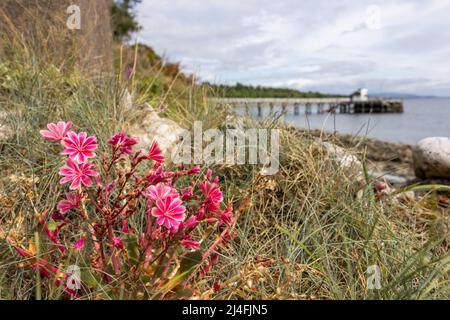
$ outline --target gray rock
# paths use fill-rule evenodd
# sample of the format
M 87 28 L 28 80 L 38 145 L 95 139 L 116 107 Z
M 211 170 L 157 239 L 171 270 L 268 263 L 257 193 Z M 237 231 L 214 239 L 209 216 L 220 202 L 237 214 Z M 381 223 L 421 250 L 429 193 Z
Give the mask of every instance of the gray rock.
M 450 138 L 444 137 L 432 137 L 421 140 L 413 149 L 413 159 L 415 175 L 419 178 L 423 179 L 436 178 L 450 179 Z

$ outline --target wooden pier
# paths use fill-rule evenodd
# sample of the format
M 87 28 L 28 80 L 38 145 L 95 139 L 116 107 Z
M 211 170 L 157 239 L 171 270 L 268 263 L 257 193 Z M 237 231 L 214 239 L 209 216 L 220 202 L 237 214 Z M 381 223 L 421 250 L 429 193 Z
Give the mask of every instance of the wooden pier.
M 245 108 L 247 110 L 256 108 L 259 117 L 261 116 L 264 108 L 270 108 L 270 113 L 274 112 L 275 107 L 281 108 L 281 111 L 286 113 L 292 109 L 294 115 L 300 115 L 300 108 L 306 114 L 336 113 L 347 114 L 382 113 L 403 113 L 403 100 L 397 99 L 382 99 L 374 98 L 363 101 L 356 101 L 349 97 L 338 97 L 334 98 L 246 98 L 230 98 L 214 99 L 220 105 Z

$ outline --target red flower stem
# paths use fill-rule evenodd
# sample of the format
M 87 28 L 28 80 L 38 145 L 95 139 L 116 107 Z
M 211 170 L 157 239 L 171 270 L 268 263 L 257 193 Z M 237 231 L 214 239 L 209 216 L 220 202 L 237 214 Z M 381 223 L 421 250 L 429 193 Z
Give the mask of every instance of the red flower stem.
M 125 210 L 133 199 L 134 198 L 130 195 L 128 200 L 118 211 L 113 217 L 114 219 L 120 215 L 123 211 L 124 210 Z
M 176 253 L 175 249 L 167 261 L 166 266 L 165 265 L 164 270 L 162 274 L 161 279 L 165 278 L 169 269 L 171 263 Z
M 105 215 L 105 213 L 103 209 L 97 202 L 94 196 L 90 190 L 88 189 L 86 189 L 86 191 L 92 204 L 94 205 L 98 212 L 100 212 L 104 217 Z
M 234 226 L 240 214 L 240 211 L 237 211 L 232 223 L 231 223 L 224 229 L 219 237 L 210 247 L 203 255 L 202 258 L 204 260 L 209 257 L 209 256 L 215 249 L 223 240 L 224 236 L 228 233 L 231 227 Z
M 97 240 L 96 236 L 94 234 L 93 236 L 93 240 L 95 249 L 99 252 L 100 256 L 100 262 L 102 269 L 105 268 L 106 264 L 106 259 L 105 255 L 102 241 Z
M 147 230 L 146 237 L 147 243 L 145 251 L 145 257 L 144 266 L 145 270 L 149 266 L 152 256 L 151 252 L 153 243 L 152 234 L 153 234 L 153 230 L 156 226 L 157 225 L 153 226 L 152 224 L 151 213 L 151 204 L 149 201 L 147 204 L 147 222 L 148 220 L 147 226 Z
M 136 198 L 141 192 L 134 192 L 136 193 L 126 194 L 122 200 L 128 198 L 127 202 L 110 218 L 113 220 L 115 220 L 128 206 L 132 200 Z M 136 189 L 138 188 L 138 184 L 135 184 L 134 188 L 132 189 Z M 119 196 L 118 199 L 116 202 L 117 204 L 120 198 Z M 146 188 L 142 189 L 145 190 Z
M 109 224 L 108 227 L 108 232 L 109 242 L 112 248 L 112 260 L 114 271 L 116 275 L 116 276 L 120 275 L 120 268 L 117 255 L 117 252 L 114 246 L 113 238 L 114 238 L 112 226 L 112 224 Z
M 151 281 L 152 285 L 154 285 L 156 280 L 157 275 L 157 271 L 161 266 L 164 260 L 164 258 L 170 246 L 170 242 L 168 242 L 165 248 L 158 257 L 154 259 L 151 263 L 151 264 L 155 261 L 159 259 L 159 260 L 155 269 L 154 268 L 154 273 L 152 278 Z
M 111 159 L 109 164 L 105 171 L 104 186 L 105 186 L 104 197 L 104 201 L 105 205 L 107 205 L 109 201 L 109 192 L 107 191 L 108 183 L 109 185 L 108 179 L 110 175 L 111 170 L 113 166 L 116 162 L 118 157 L 116 156 L 118 147 L 114 147 L 113 150 L 111 157 Z
M 116 202 L 115 201 L 114 207 L 117 205 L 120 200 L 121 197 L 120 197 L 124 189 L 130 178 L 134 175 L 137 164 L 132 164 L 130 171 L 125 175 L 125 180 L 122 184 L 119 191 Z
M 82 218 L 86 223 L 88 228 L 88 231 L 91 235 L 92 240 L 94 244 L 94 249 L 96 250 L 100 257 L 100 262 L 102 269 L 106 266 L 106 261 L 103 246 L 102 241 L 97 239 L 95 229 L 93 225 L 90 222 L 87 217 L 89 217 L 88 216 L 83 203 L 79 211 Z
M 118 205 L 121 200 L 121 196 L 123 191 L 130 178 L 134 176 L 135 171 L 140 162 L 136 162 L 132 161 L 131 169 L 130 170 L 125 176 L 125 180 L 122 184 L 118 193 L 118 195 L 113 207 L 119 206 Z M 122 206 L 118 213 L 118 214 L 115 215 L 115 217 L 119 215 L 127 206 L 132 199 L 131 199 L 123 206 Z M 139 184 L 140 183 L 135 183 L 135 185 L 133 189 L 137 189 Z M 147 183 L 144 187 L 144 190 L 148 187 Z M 151 174 L 146 174 L 145 179 L 150 175 Z M 127 195 L 125 195 L 126 199 Z
M 163 257 L 168 250 L 170 246 L 172 243 L 169 241 L 166 245 L 164 250 L 162 250 L 160 254 L 157 257 L 150 261 L 149 265 L 154 263 L 155 262 L 159 259 Z
M 53 242 L 56 246 L 61 252 L 61 253 L 65 253 L 66 249 L 59 241 L 58 238 L 58 234 L 60 230 L 60 228 L 64 226 L 67 222 L 63 222 L 60 226 L 61 227 L 56 228 L 53 232 L 48 229 L 48 224 L 47 226 L 46 218 L 48 211 L 49 210 L 45 210 L 41 215 L 40 219 L 40 223 L 45 233 L 51 242 Z
M 144 263 L 144 270 L 148 268 L 151 262 L 152 255 L 151 250 L 152 252 L 152 244 L 150 241 L 146 248 L 145 252 Z
M 152 230 L 151 211 L 152 202 L 148 200 L 147 206 L 147 229 L 146 234 L 148 238 L 149 239 L 150 239 Z
M 14 248 L 20 255 L 31 260 L 33 268 L 37 268 L 44 276 L 48 277 L 52 277 L 56 284 L 61 287 L 65 284 L 57 277 L 62 276 L 65 280 L 69 277 L 65 272 L 58 268 L 49 264 L 48 262 L 40 258 L 36 258 L 33 254 L 26 249 L 22 247 L 14 245 L 12 240 L 9 236 L 6 239 Z M 70 295 L 78 298 L 80 296 L 73 291 L 66 288 L 63 291 Z

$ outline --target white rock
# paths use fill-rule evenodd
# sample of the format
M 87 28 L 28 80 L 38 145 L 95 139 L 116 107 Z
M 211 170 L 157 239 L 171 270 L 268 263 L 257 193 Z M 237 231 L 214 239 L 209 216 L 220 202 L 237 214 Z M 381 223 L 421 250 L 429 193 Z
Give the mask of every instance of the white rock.
M 158 141 L 159 146 L 168 159 L 180 141 L 180 138 L 186 131 L 175 122 L 169 119 L 160 117 L 158 113 L 154 111 L 150 105 L 147 103 L 139 107 L 140 116 L 142 113 L 142 118 L 130 125 L 129 131 L 130 135 L 138 137 L 140 141 L 138 148 L 145 149 L 147 150 L 154 140 Z
M 362 171 L 362 164 L 355 155 L 351 154 L 346 150 L 336 145 L 329 142 L 324 142 L 318 139 L 316 141 L 338 162 L 343 169 L 351 169 L 360 172 Z
M 450 179 L 450 138 L 444 137 L 431 137 L 421 140 L 413 149 L 413 153 L 414 169 L 416 176 L 423 179 L 432 178 L 437 178 Z
M 405 191 L 407 192 L 402 192 L 395 197 L 403 202 L 408 203 L 414 202 L 416 200 L 415 193 L 414 191 Z
M 368 173 L 370 176 L 376 179 L 380 179 L 380 178 L 393 185 L 405 185 L 409 182 L 407 178 L 400 176 L 393 175 L 385 173 L 377 172 L 378 171 L 369 170 Z

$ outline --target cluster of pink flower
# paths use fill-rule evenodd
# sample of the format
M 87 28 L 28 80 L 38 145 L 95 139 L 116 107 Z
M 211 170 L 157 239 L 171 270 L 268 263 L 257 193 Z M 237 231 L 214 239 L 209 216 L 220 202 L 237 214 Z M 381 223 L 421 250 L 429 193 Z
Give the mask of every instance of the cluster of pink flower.
M 61 185 L 71 181 L 70 189 L 75 190 L 79 188 L 81 184 L 88 187 L 92 185 L 91 177 L 97 177 L 99 173 L 93 170 L 94 165 L 86 160 L 95 157 L 94 151 L 97 149 L 97 140 L 95 136 L 89 136 L 84 132 L 77 133 L 73 131 L 69 131 L 72 125 L 71 122 L 58 122 L 57 124 L 51 123 L 47 125 L 48 130 L 41 130 L 40 133 L 46 140 L 58 141 L 62 143 L 64 150 L 60 153 L 63 155 L 68 155 L 67 166 L 60 169 L 60 175 L 64 176 L 60 181 Z
M 70 231 L 82 232 L 82 236 L 75 239 L 71 247 L 81 254 L 88 254 L 93 267 L 102 271 L 102 280 L 110 282 L 111 278 L 105 275 L 110 266 L 117 277 L 124 271 L 135 272 L 137 278 L 149 271 L 163 268 L 164 272 L 153 277 L 152 285 L 161 288 L 168 280 L 171 268 L 176 266 L 175 260 L 181 259 L 185 248 L 186 252 L 204 249 L 199 264 L 203 264 L 202 275 L 206 272 L 217 259 L 218 253 L 229 241 L 232 236 L 232 227 L 236 221 L 238 214 L 234 215 L 232 205 L 223 205 L 223 195 L 220 189 L 218 177 L 212 177 L 212 172 L 209 168 L 203 175 L 200 167 L 186 168 L 182 165 L 175 171 L 167 171 L 164 165 L 165 159 L 157 143 L 153 143 L 147 152 L 133 152 L 133 148 L 138 142 L 137 138 L 130 137 L 123 131 L 111 137 L 108 141 L 110 148 L 110 156 L 104 155 L 99 163 L 89 162 L 96 157 L 95 152 L 98 147 L 97 138 L 82 132 L 71 131 L 72 125 L 69 121 L 48 124 L 47 129 L 40 132 L 45 139 L 60 142 L 63 147 L 61 155 L 67 156 L 66 165 L 59 170 L 61 177 L 60 184 L 64 185 L 69 183 L 70 192 L 57 205 L 57 210 L 50 217 L 58 225 L 50 231 L 46 214 L 42 214 L 41 223 L 50 240 L 59 250 L 59 254 L 66 254 L 67 249 L 58 238 L 61 229 L 71 225 L 75 228 Z M 134 235 L 139 252 L 138 257 L 130 260 L 130 252 L 124 244 L 125 238 L 129 243 L 130 235 Z M 139 226 L 133 224 L 130 218 L 141 213 L 145 220 L 145 226 L 139 230 Z M 143 163 L 151 164 L 142 170 L 137 169 Z M 89 254 L 85 244 L 89 241 L 92 245 Z M 131 261 L 137 260 L 138 268 L 130 266 Z M 25 255 L 24 248 L 17 247 L 20 254 Z M 76 221 L 82 230 L 75 229 Z M 41 273 L 49 274 L 49 270 L 41 270 Z M 194 236 L 203 238 L 197 241 Z M 207 233 L 203 230 L 214 230 Z

